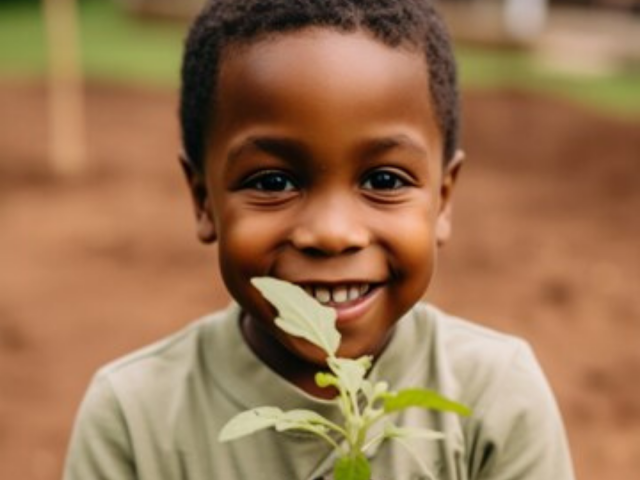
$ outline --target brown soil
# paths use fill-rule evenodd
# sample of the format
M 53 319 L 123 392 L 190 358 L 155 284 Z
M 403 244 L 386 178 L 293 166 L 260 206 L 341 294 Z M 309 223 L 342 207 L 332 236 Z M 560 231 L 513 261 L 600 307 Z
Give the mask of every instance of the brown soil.
M 57 180 L 46 171 L 45 95 L 39 86 L 0 85 L 0 402 L 0 462 L 3 479 L 50 480 L 58 478 L 72 420 L 88 380 L 98 365 L 181 327 L 191 319 L 226 303 L 227 297 L 217 275 L 215 251 L 197 245 L 188 198 L 175 157 L 178 147 L 174 97 L 166 93 L 91 86 L 89 93 L 90 170 L 79 179 Z M 640 122 L 614 121 L 565 103 L 516 92 L 467 94 L 465 144 L 470 156 L 458 190 L 455 239 L 442 254 L 439 276 L 430 295 L 433 300 L 454 312 L 527 338 L 534 346 L 556 392 L 566 421 L 580 479 L 632 480 L 640 476 L 640 263 L 638 244 Z

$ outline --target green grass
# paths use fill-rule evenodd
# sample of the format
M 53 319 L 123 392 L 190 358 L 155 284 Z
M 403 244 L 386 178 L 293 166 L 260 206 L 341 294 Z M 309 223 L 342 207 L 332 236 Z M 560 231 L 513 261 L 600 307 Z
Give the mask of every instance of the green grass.
M 128 17 L 111 0 L 93 0 L 82 2 L 80 11 L 83 67 L 88 78 L 124 82 L 147 83 L 173 86 L 177 84 L 182 42 L 186 26 L 178 24 L 159 22 L 154 23 L 144 22 Z M 0 7 L 0 76 L 39 76 L 45 73 L 47 64 L 46 33 L 41 10 L 37 4 L 11 4 Z
M 571 99 L 594 107 L 606 112 L 618 115 L 639 117 L 640 113 L 640 72 L 600 76 L 588 76 L 565 74 L 544 68 L 537 64 L 523 51 L 495 50 L 465 47 L 457 49 L 457 57 L 459 61 L 461 82 L 464 88 L 491 88 L 512 87 L 538 91 Z
M 608 112 L 625 116 L 640 117 L 640 74 L 616 75 L 608 77 L 585 80 L 575 77 L 544 73 L 538 75 L 539 80 L 535 78 L 531 80 L 529 86 L 544 91 L 559 95 L 594 106 Z
M 81 26 L 83 67 L 88 78 L 101 80 L 175 87 L 178 82 L 180 58 L 185 26 L 180 24 L 143 22 L 126 16 L 112 0 L 86 0 L 81 3 Z M 523 52 L 461 47 L 457 52 L 460 64 L 462 84 L 466 88 L 498 88 L 506 86 L 541 91 L 573 99 L 613 114 L 640 116 L 640 73 L 600 77 L 569 76 L 545 70 L 538 66 Z M 0 76 L 35 77 L 46 73 L 46 38 L 44 24 L 38 3 L 9 3 L 0 6 Z
M 147 82 L 163 85 L 177 85 L 183 37 L 187 26 L 170 23 L 154 23 L 144 22 L 126 16 L 107 0 L 98 2 L 89 2 L 82 8 L 83 61 L 88 77 L 124 81 Z
M 28 4 L 18 4 L 10 3 L 0 6 L 0 73 L 8 72 L 15 75 L 40 75 L 44 72 L 46 63 L 44 25 L 41 19 L 36 14 L 36 5 Z

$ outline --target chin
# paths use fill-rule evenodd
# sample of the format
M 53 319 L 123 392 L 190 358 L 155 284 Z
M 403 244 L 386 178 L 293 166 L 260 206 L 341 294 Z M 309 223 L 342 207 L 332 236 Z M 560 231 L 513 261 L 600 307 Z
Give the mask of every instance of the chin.
M 350 347 L 347 345 L 338 349 L 337 356 L 344 358 L 357 359 L 366 355 L 377 356 L 378 352 L 376 349 L 369 348 L 355 347 Z
M 324 368 L 327 366 L 327 354 L 319 348 L 302 339 L 292 339 L 284 345 L 291 354 L 309 364 Z

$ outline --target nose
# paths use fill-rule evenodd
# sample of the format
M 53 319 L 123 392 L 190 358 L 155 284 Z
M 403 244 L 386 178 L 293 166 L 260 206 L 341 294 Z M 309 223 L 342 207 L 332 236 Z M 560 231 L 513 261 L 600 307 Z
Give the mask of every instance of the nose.
M 371 236 L 361 209 L 351 201 L 343 196 L 335 196 L 331 198 L 323 198 L 309 201 L 299 216 L 296 225 L 291 234 L 291 243 L 298 250 L 313 256 L 333 256 L 348 253 L 354 253 L 370 244 Z

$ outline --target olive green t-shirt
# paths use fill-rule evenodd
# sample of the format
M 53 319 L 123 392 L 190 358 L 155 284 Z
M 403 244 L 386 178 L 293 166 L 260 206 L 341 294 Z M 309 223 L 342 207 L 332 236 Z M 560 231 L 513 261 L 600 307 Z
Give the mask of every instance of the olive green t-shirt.
M 167 339 L 121 359 L 101 369 L 92 381 L 78 414 L 67 457 L 64 480 L 287 480 L 331 478 L 333 455 L 322 439 L 299 433 L 265 431 L 225 444 L 217 442 L 218 432 L 230 417 L 249 408 L 268 405 L 288 409 L 301 408 L 314 409 L 335 420 L 340 420 L 336 404 L 309 396 L 266 367 L 245 343 L 239 328 L 240 308 L 234 305 L 222 312 L 208 316 Z M 444 441 L 411 440 L 412 455 L 400 444 L 391 440 L 370 455 L 374 480 L 570 480 L 574 478 L 563 425 L 553 396 L 529 347 L 521 340 L 448 315 L 431 306 L 418 303 L 399 323 L 389 344 L 371 371 L 372 379 L 389 381 L 391 388 L 422 387 L 433 389 L 474 409 L 471 417 L 466 418 L 414 408 L 398 414 L 396 421 L 401 425 L 436 429 L 447 434 Z

